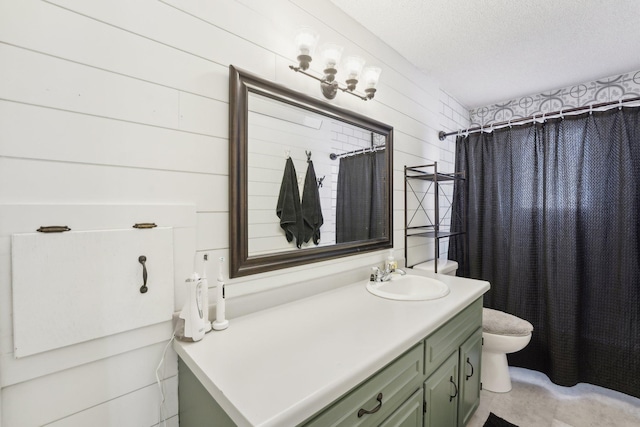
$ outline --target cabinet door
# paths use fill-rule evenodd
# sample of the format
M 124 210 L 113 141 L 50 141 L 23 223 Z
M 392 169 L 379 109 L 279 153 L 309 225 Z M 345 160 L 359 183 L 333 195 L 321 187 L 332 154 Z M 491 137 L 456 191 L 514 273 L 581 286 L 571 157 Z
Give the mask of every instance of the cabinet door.
M 420 388 L 388 418 L 379 427 L 421 427 L 423 418 L 423 389 Z
M 482 348 L 482 328 L 478 328 L 462 345 L 459 352 L 460 356 L 459 363 L 460 368 L 459 385 L 460 393 L 459 397 L 458 426 L 465 426 L 479 405 L 480 399 L 480 371 Z
M 424 427 L 432 427 L 457 426 L 458 400 L 458 352 L 456 349 L 446 360 L 424 383 L 425 403 Z

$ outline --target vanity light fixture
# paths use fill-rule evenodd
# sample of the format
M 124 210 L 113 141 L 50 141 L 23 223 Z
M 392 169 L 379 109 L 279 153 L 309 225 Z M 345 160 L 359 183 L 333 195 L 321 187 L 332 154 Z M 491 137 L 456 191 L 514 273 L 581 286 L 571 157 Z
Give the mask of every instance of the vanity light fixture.
M 338 66 L 342 55 L 343 47 L 336 44 L 330 43 L 323 45 L 321 52 L 324 70 L 321 78 L 312 74 L 307 71 L 313 58 L 313 54 L 319 38 L 313 30 L 305 28 L 300 30 L 295 40 L 298 51 L 297 59 L 299 63 L 297 67 L 292 65 L 288 67 L 295 72 L 299 72 L 320 82 L 321 90 L 326 99 L 334 99 L 339 91 L 348 93 L 365 101 L 373 99 L 381 71 L 380 67 L 368 67 L 363 69 L 365 61 L 363 58 L 355 56 L 348 57 L 344 62 L 344 66 L 347 76 L 344 87 L 335 79 L 338 72 Z M 365 95 L 358 94 L 355 90 L 359 80 L 364 81 L 365 87 L 364 91 Z

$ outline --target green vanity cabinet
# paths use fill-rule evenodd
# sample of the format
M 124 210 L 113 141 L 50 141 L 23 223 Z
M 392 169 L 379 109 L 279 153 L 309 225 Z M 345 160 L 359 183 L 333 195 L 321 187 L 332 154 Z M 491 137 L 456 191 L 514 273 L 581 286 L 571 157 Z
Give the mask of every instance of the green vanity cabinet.
M 465 426 L 478 407 L 480 399 L 480 369 L 482 346 L 482 300 L 478 300 L 425 339 L 425 373 L 427 377 L 425 385 L 424 427 L 457 426 Z
M 367 379 L 301 424 L 306 427 L 452 427 L 465 425 L 479 405 L 480 393 L 480 371 L 482 336 L 482 299 L 479 298 L 452 318 L 446 323 Z M 186 364 L 179 360 L 179 402 L 181 427 L 224 426 L 236 425 L 206 390 Z

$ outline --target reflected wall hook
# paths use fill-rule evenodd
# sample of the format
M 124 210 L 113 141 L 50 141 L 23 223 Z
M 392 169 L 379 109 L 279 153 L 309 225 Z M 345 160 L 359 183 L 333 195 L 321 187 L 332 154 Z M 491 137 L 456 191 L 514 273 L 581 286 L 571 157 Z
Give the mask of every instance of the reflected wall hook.
M 148 291 L 147 282 L 147 277 L 148 277 L 147 273 L 146 264 L 145 264 L 147 259 L 146 256 L 142 255 L 138 257 L 138 262 L 142 264 L 143 268 L 143 284 L 140 289 L 140 293 L 145 293 Z

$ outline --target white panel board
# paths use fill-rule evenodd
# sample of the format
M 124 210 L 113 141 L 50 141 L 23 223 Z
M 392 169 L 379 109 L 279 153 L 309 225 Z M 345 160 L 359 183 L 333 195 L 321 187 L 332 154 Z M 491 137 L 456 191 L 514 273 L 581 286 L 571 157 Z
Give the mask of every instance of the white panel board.
M 109 401 L 103 403 L 49 424 L 48 427 L 108 427 L 112 426 L 125 427 L 134 427 L 155 425 L 164 421 L 169 415 L 173 416 L 178 413 L 178 377 L 174 376 L 165 381 L 163 385 L 166 403 L 162 407 L 164 417 L 160 420 L 160 394 L 158 385 L 154 384 Z
M 22 357 L 170 320 L 173 309 L 173 233 L 170 227 L 147 230 L 113 230 L 68 232 L 51 234 L 33 233 L 12 235 L 12 277 L 15 357 Z M 148 293 L 139 292 L 143 282 L 143 266 L 137 259 L 142 255 L 147 256 L 146 266 L 148 273 Z

